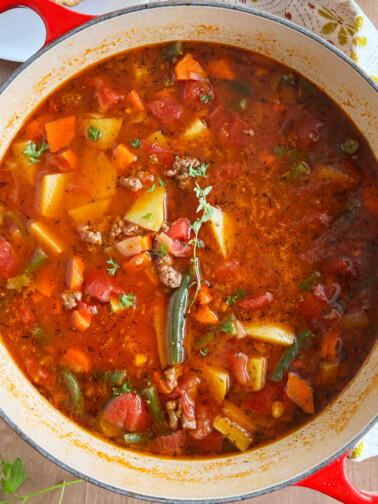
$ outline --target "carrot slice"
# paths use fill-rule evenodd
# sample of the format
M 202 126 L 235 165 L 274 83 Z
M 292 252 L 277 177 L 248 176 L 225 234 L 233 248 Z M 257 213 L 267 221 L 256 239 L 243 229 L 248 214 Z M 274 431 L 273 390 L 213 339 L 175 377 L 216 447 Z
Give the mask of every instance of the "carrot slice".
M 130 257 L 132 256 L 141 254 L 142 252 L 150 250 L 152 247 L 152 239 L 150 235 L 145 235 L 141 236 L 137 236 L 126 238 L 119 242 L 115 244 L 116 250 L 122 255 L 126 257 Z
M 50 147 L 50 152 L 56 152 L 63 148 L 67 147 L 72 140 L 75 134 L 75 116 L 69 116 L 52 122 L 46 123 L 45 126 L 47 137 L 47 141 Z
M 51 296 L 55 288 L 56 284 L 54 280 L 51 276 L 50 271 L 43 270 L 40 274 L 38 274 L 31 287 L 31 288 L 36 290 L 40 295 L 47 297 Z
M 134 273 L 140 271 L 141 271 L 145 268 L 151 263 L 151 259 L 150 255 L 146 252 L 143 252 L 143 253 L 136 255 L 126 262 L 122 264 L 122 269 L 128 273 Z
M 40 138 L 44 136 L 45 130 L 44 116 L 42 116 L 34 120 L 25 126 L 25 132 L 28 139 L 35 140 Z
M 205 306 L 201 306 L 197 311 L 192 314 L 193 318 L 199 322 L 204 324 L 208 324 L 212 325 L 217 324 L 218 320 L 218 318 L 216 314 L 210 310 L 210 309 L 206 304 Z
M 79 167 L 79 161 L 75 153 L 69 148 L 68 148 L 59 154 L 61 158 L 62 158 L 68 163 L 69 167 L 73 170 L 77 170 Z
M 186 54 L 175 66 L 174 71 L 176 80 L 194 80 L 203 81 L 207 80 L 207 74 L 203 67 L 194 59 L 192 55 Z
M 124 144 L 118 144 L 113 151 L 112 158 L 113 163 L 118 170 L 122 171 L 129 167 L 133 163 L 135 162 L 137 158 L 133 152 Z
M 75 256 L 68 262 L 67 273 L 67 285 L 68 289 L 73 291 L 81 289 L 83 283 L 84 263 L 83 259 L 79 256 Z
M 201 287 L 199 292 L 198 295 L 198 300 L 199 304 L 204 305 L 210 303 L 213 298 L 213 297 L 210 292 L 210 290 L 208 286 L 202 283 L 201 282 Z
M 78 349 L 70 347 L 67 351 L 62 360 L 64 365 L 65 365 L 71 369 L 75 372 L 88 372 L 90 369 L 90 360 L 88 354 Z M 78 310 L 72 313 L 80 313 Z M 83 315 L 83 313 L 80 314 Z
M 321 345 L 320 354 L 321 357 L 330 361 L 334 362 L 338 359 L 339 353 L 338 354 L 339 344 L 339 335 L 338 331 L 331 331 L 324 334 Z
M 290 372 L 288 376 L 287 389 L 287 396 L 297 405 L 307 413 L 313 414 L 315 410 L 314 408 L 313 393 L 311 387 L 306 380 L 300 378 L 295 374 Z
M 210 74 L 214 77 L 221 79 L 229 80 L 233 80 L 235 77 L 235 73 L 232 68 L 228 60 L 222 59 L 223 60 L 212 61 L 208 64 L 207 69 Z
M 131 104 L 136 111 L 141 111 L 146 109 L 145 105 L 142 99 L 136 90 L 134 89 L 129 93 L 128 97 Z

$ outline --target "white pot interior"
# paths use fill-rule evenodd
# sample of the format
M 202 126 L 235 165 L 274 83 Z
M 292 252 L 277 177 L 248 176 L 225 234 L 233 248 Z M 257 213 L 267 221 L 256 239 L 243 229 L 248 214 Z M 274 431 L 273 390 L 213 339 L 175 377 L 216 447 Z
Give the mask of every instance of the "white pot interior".
M 374 418 L 378 399 L 378 349 L 371 355 L 358 375 L 338 399 L 313 421 L 280 441 L 244 454 L 209 460 L 178 461 L 137 454 L 106 443 L 85 432 L 55 410 L 38 393 L 18 370 L 4 346 L 0 345 L 0 405 L 3 415 L 43 451 L 70 469 L 115 490 L 156 500 L 164 498 L 177 502 L 183 499 L 197 501 L 213 499 L 218 502 L 260 492 L 299 477 L 337 453 L 361 433 Z M 48 49 L 16 76 L 0 97 L 0 158 L 4 154 L 10 142 L 25 119 L 41 101 L 59 85 L 88 65 L 133 47 L 176 39 L 219 42 L 254 50 L 286 64 L 316 83 L 342 107 L 364 134 L 374 152 L 378 152 L 378 110 L 376 89 L 339 56 L 299 31 L 260 15 L 220 6 L 165 4 L 138 8 L 94 24 L 64 39 Z

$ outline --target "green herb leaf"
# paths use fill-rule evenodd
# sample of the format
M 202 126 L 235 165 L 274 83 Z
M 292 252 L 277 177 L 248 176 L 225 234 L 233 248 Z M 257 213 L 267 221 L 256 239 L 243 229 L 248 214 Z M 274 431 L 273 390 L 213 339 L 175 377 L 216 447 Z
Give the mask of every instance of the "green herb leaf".
M 202 177 L 206 177 L 206 171 L 209 166 L 209 164 L 202 163 L 198 168 L 195 168 L 192 166 L 189 167 L 189 175 L 194 178 L 199 176 Z
M 163 187 L 167 186 L 167 183 L 164 181 L 162 179 L 159 175 L 158 178 L 158 179 L 161 186 Z
M 140 149 L 141 147 L 141 139 L 139 138 L 134 139 L 136 140 L 131 140 L 129 141 L 132 147 L 134 147 L 136 149 Z
M 227 299 L 226 304 L 229 306 L 231 306 L 237 301 L 244 298 L 246 296 L 246 292 L 244 290 L 238 289 L 237 289 L 234 296 L 229 296 Z
M 87 131 L 89 140 L 94 142 L 98 141 L 99 137 L 101 136 L 101 132 L 92 126 L 89 126 L 88 130 Z
M 149 193 L 154 191 L 156 187 L 156 185 L 154 184 L 152 185 L 151 186 L 147 191 L 148 193 L 149 191 Z
M 152 213 L 147 213 L 146 215 L 142 216 L 142 218 L 148 220 L 152 217 Z
M 346 153 L 350 155 L 352 155 L 356 153 L 359 149 L 360 146 L 358 141 L 353 139 L 347 139 L 342 145 L 342 150 Z
M 124 393 L 130 392 L 133 390 L 132 387 L 131 381 L 129 379 L 121 386 L 113 387 L 112 390 L 113 395 L 120 395 Z
M 209 350 L 210 349 L 206 348 L 204 349 L 200 349 L 200 353 L 202 356 L 206 356 L 208 354 Z
M 151 254 L 154 255 L 161 257 L 165 257 L 166 256 L 168 252 L 168 248 L 167 244 L 162 244 L 160 248 L 160 250 L 154 249 L 151 250 Z
M 131 293 L 129 294 L 124 294 L 119 296 L 120 306 L 123 309 L 133 306 L 135 302 L 135 296 Z
M 222 326 L 221 330 L 231 335 L 234 333 L 235 329 L 233 324 L 232 321 L 229 321 L 222 325 Z
M 116 272 L 119 268 L 120 266 L 117 264 L 115 262 L 111 256 L 107 262 L 111 267 L 107 269 L 109 275 L 114 276 Z
M 1 483 L 4 494 L 15 494 L 18 488 L 23 482 L 25 480 L 26 474 L 22 462 L 20 458 L 16 458 L 12 465 L 9 461 L 2 461 L 2 468 L 5 478 L 6 479 L 1 479 Z
M 295 179 L 307 174 L 309 172 L 308 168 L 305 163 L 299 163 L 299 164 L 292 168 L 289 173 L 289 177 L 293 179 Z
M 50 149 L 50 146 L 45 142 L 44 142 L 39 146 L 34 143 L 28 143 L 23 153 L 24 155 L 29 157 L 29 165 L 32 165 L 38 163 L 42 157 L 42 156 L 45 151 Z
M 321 276 L 320 272 L 316 271 L 302 282 L 299 287 L 303 291 L 310 291 L 312 290 L 312 286 L 318 281 Z
M 212 95 L 208 94 L 204 94 L 206 95 L 203 95 L 200 99 L 201 102 L 205 103 L 205 104 L 214 99 Z

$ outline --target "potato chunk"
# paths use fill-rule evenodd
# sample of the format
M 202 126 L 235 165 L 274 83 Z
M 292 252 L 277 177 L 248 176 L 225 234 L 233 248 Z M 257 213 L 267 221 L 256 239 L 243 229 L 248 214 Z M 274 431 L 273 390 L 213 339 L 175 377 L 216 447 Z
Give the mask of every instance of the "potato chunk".
M 154 191 L 150 192 L 147 192 L 137 199 L 137 200 L 131 208 L 125 215 L 125 219 L 139 226 L 152 231 L 158 231 L 161 227 L 164 221 L 165 213 L 165 187 L 156 187 Z
M 245 330 L 246 334 L 254 339 L 268 343 L 281 345 L 286 346 L 292 345 L 295 341 L 295 334 L 291 331 L 279 326 L 272 324 L 258 324 L 254 323 L 248 323 L 243 325 Z
M 209 221 L 212 230 L 217 243 L 219 247 L 219 250 L 223 257 L 227 257 L 229 250 L 229 243 L 230 239 L 229 232 L 231 228 L 228 215 L 223 211 L 217 207 L 212 207 L 214 210 L 212 218 Z
M 103 150 L 111 148 L 117 137 L 121 128 L 123 122 L 123 118 L 86 118 L 81 121 L 83 133 L 92 147 Z M 91 127 L 98 131 L 99 135 L 97 140 L 91 140 L 92 136 L 88 131 Z
M 110 202 L 110 199 L 106 199 L 89 203 L 85 205 L 72 209 L 68 211 L 69 215 L 73 218 L 76 224 L 86 224 L 94 220 L 101 218 L 106 212 Z
M 41 214 L 46 217 L 53 218 L 58 217 L 62 209 L 62 203 L 65 196 L 66 188 L 72 177 L 70 173 L 61 173 L 57 174 L 50 174 L 46 175 L 42 178 L 39 196 L 39 210 Z
M 252 435 L 242 428 L 236 423 L 225 417 L 219 416 L 214 420 L 213 427 L 220 432 L 230 440 L 239 450 L 243 451 L 247 450 L 250 445 L 252 441 Z
M 229 388 L 229 375 L 226 371 L 210 366 L 203 366 L 202 370 L 205 380 L 208 384 L 211 394 L 214 400 L 220 405 L 224 400 Z

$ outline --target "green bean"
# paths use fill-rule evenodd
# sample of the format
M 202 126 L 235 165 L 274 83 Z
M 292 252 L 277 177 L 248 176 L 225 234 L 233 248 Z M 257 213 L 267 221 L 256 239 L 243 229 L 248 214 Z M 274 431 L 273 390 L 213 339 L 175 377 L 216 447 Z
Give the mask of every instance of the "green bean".
M 282 380 L 284 372 L 289 366 L 292 361 L 297 354 L 300 348 L 307 340 L 312 334 L 310 330 L 304 330 L 298 337 L 295 341 L 293 345 L 287 349 L 281 358 L 276 367 L 273 374 L 272 379 L 273 382 L 279 382 Z
M 357 140 L 351 139 L 347 139 L 342 145 L 342 150 L 346 153 L 350 155 L 352 155 L 356 153 L 359 149 L 359 143 Z
M 124 441 L 127 445 L 136 444 L 143 444 L 149 440 L 152 436 L 152 433 L 148 432 L 144 432 L 140 433 L 135 432 L 133 433 L 125 433 L 123 436 Z
M 236 319 L 235 315 L 233 314 L 232 314 L 218 324 L 210 331 L 201 338 L 194 343 L 194 348 L 199 349 L 207 345 L 218 333 L 222 331 L 229 332 L 228 330 L 229 324 L 232 324 Z
M 185 314 L 187 310 L 189 285 L 191 277 L 191 275 L 186 275 L 183 279 L 181 285 L 173 294 L 170 299 L 167 312 L 167 361 L 169 365 L 174 365 L 182 363 L 184 359 L 184 348 L 185 326 Z
M 82 397 L 80 386 L 77 379 L 71 372 L 67 370 L 63 370 L 62 372 L 65 383 L 70 393 L 73 403 L 78 414 L 82 414 L 83 410 Z
M 147 400 L 149 408 L 158 428 L 162 432 L 166 432 L 169 430 L 165 421 L 158 393 L 155 386 L 153 385 L 143 390 L 143 393 Z
M 231 87 L 241 95 L 248 96 L 252 95 L 253 90 L 252 86 L 246 83 L 236 80 L 232 80 L 234 81 L 230 81 L 230 83 Z
M 33 280 L 34 274 L 42 265 L 49 257 L 40 249 L 38 249 L 29 263 L 23 272 L 9 279 L 7 283 L 7 288 L 20 292 L 24 288 L 30 285 Z

